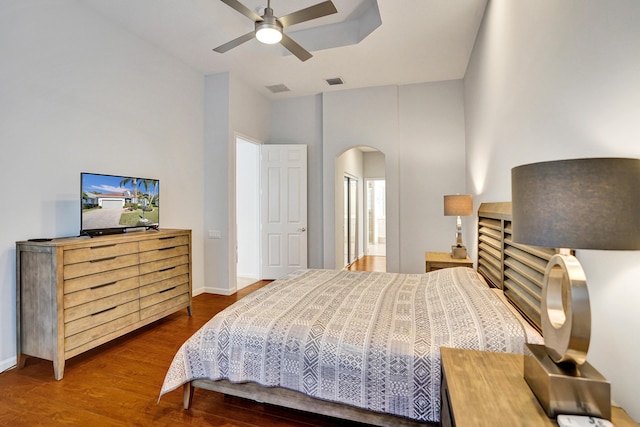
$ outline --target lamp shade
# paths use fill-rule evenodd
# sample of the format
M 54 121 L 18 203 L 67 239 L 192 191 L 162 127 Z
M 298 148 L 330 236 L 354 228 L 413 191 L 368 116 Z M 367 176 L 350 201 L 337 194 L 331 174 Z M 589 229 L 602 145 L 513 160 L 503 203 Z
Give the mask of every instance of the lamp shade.
M 514 242 L 537 246 L 556 248 L 617 250 L 640 250 L 640 159 L 618 158 L 584 158 L 536 163 L 519 166 L 512 169 L 512 237 Z
M 473 204 L 471 195 L 444 195 L 444 216 L 471 216 L 473 213 Z

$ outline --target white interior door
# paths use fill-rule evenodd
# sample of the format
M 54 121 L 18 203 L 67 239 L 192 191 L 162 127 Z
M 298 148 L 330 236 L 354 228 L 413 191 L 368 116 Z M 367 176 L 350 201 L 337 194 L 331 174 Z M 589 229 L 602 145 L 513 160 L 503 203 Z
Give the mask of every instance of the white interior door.
M 262 279 L 277 279 L 295 270 L 307 268 L 307 162 L 306 145 L 288 145 L 262 144 L 261 149 L 261 232 L 262 251 L 261 274 Z

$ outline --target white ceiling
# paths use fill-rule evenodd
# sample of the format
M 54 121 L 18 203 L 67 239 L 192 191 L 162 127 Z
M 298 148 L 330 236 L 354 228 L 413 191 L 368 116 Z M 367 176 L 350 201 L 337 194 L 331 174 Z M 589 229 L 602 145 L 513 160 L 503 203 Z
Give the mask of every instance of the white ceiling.
M 219 0 L 80 0 L 119 25 L 176 57 L 204 74 L 229 72 L 238 79 L 273 99 L 311 95 L 332 90 L 387 85 L 398 85 L 463 78 L 487 0 L 377 0 L 377 6 L 382 23 L 359 43 L 319 50 L 312 49 L 313 37 L 331 37 L 337 34 L 339 25 L 360 25 L 353 17 L 369 7 L 376 7 L 376 0 L 333 0 L 339 13 L 285 28 L 285 32 L 315 56 L 303 63 L 279 45 L 266 46 L 253 39 L 221 55 L 211 49 L 253 30 L 253 22 Z M 313 5 L 322 0 L 271 0 L 271 6 L 276 16 L 282 16 Z M 267 0 L 239 0 L 246 6 L 262 15 Z M 291 91 L 274 95 L 264 87 L 285 84 Z M 325 78 L 341 77 L 346 84 L 329 87 Z

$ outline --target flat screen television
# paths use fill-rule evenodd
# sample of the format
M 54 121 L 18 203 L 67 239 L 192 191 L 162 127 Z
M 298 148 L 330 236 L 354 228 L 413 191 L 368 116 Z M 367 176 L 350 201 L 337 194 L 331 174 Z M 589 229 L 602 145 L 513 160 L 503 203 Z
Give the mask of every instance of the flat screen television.
M 159 229 L 159 180 L 135 177 L 100 174 L 81 172 L 81 227 L 80 234 L 92 236 L 108 234 L 123 233 L 130 229 Z

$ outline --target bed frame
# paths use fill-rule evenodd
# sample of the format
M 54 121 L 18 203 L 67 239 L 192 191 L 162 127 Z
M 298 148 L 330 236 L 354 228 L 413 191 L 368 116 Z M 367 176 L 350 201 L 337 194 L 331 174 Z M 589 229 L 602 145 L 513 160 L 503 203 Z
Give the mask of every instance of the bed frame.
M 503 290 L 507 298 L 531 323 L 536 329 L 540 330 L 540 297 L 543 276 L 547 263 L 556 250 L 516 244 L 511 241 L 511 202 L 482 203 L 478 211 L 478 263 L 477 271 L 485 278 L 489 285 Z M 354 421 L 381 426 L 436 426 L 439 424 L 423 423 L 392 415 L 379 413 L 341 404 L 311 398 L 299 392 L 275 387 L 265 387 L 252 383 L 232 383 L 226 380 L 215 381 L 205 380 L 195 380 L 183 386 L 183 404 L 185 409 L 190 409 L 195 389 L 199 388 L 284 407 Z
M 299 392 L 277 387 L 266 387 L 253 383 L 232 383 L 226 380 L 213 381 L 207 380 L 195 380 L 184 385 L 183 392 L 183 402 L 185 410 L 190 408 L 195 388 L 200 388 L 260 402 L 317 414 L 374 425 L 383 426 L 415 427 L 438 426 L 438 423 L 421 423 L 410 419 L 388 414 L 374 412 L 342 404 L 316 399 Z
M 516 308 L 537 330 L 541 333 L 541 300 L 542 284 L 546 267 L 550 259 L 558 251 L 555 249 L 538 247 L 519 244 L 512 241 L 512 227 L 511 202 L 501 202 L 499 203 L 482 203 L 478 210 L 478 244 L 477 249 L 478 263 L 477 271 L 485 278 L 489 285 L 503 290 L 505 296 Z

